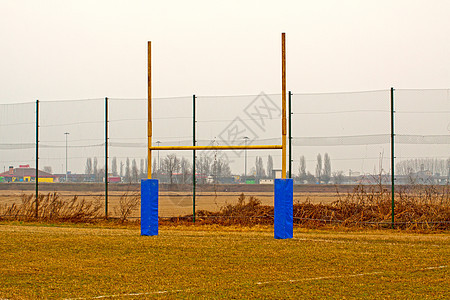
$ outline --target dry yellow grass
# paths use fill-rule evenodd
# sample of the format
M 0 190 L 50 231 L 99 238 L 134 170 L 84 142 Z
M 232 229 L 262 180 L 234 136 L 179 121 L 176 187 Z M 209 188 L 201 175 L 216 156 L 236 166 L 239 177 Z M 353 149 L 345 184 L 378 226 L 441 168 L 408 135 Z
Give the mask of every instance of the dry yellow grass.
M 96 297 L 126 299 L 162 298 L 167 299 L 243 299 L 256 298 L 279 299 L 343 298 L 370 299 L 446 299 L 450 293 L 449 265 L 450 255 L 450 237 L 448 233 L 427 235 L 390 231 L 358 231 L 342 232 L 319 230 L 294 229 L 294 240 L 274 240 L 271 227 L 238 228 L 234 227 L 196 226 L 161 227 L 158 237 L 141 237 L 137 227 L 119 228 L 101 228 L 90 225 L 64 226 L 21 225 L 17 223 L 3 222 L 0 226 L 0 298 L 17 299 L 92 299 Z

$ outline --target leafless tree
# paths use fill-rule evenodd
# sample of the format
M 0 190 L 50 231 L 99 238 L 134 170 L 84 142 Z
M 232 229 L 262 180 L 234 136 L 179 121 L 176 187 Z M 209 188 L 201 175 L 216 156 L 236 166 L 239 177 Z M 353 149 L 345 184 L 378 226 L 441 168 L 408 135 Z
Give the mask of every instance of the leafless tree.
M 211 171 L 211 165 L 212 161 L 211 157 L 206 155 L 205 153 L 201 153 L 198 158 L 197 160 L 196 167 L 196 171 L 199 175 L 203 184 L 206 182 L 206 177 L 210 175 Z
M 257 178 L 261 178 L 265 177 L 265 172 L 263 164 L 262 158 L 257 156 L 256 158 L 255 165 L 255 174 Z
M 271 155 L 268 156 L 267 165 L 267 177 L 268 177 L 272 178 L 273 176 L 273 159 Z
M 95 181 L 97 181 L 98 183 L 99 179 L 98 164 L 98 162 L 97 157 L 94 157 L 93 164 L 93 174 L 95 177 Z
M 337 171 L 333 172 L 333 179 L 335 184 L 340 184 L 344 182 L 345 177 L 343 171 Z
M 113 157 L 112 162 L 111 169 L 113 176 L 117 176 L 118 175 L 117 170 L 117 161 L 116 157 Z
M 228 161 L 225 160 L 221 158 L 217 158 L 219 159 L 215 159 L 212 165 L 212 173 L 214 176 L 214 180 L 216 183 L 218 182 L 220 178 L 230 176 L 231 174 L 231 169 L 230 169 Z
M 141 179 L 146 177 L 145 174 L 145 172 L 144 159 L 140 159 L 140 165 L 139 174 L 139 178 Z
M 322 157 L 320 153 L 317 156 L 316 173 L 316 177 L 318 181 L 319 185 L 320 184 L 322 175 Z
M 129 158 L 126 159 L 125 172 L 125 181 L 127 182 L 131 182 L 131 177 L 130 162 Z
M 85 170 L 85 174 L 90 175 L 91 175 L 93 170 L 92 169 L 92 158 L 87 158 L 86 163 Z
M 168 175 L 170 180 L 170 184 L 173 184 L 173 174 L 179 172 L 180 168 L 180 161 L 175 154 L 170 154 L 165 158 L 164 158 L 162 166 L 163 171 Z
M 182 177 L 182 182 L 184 185 L 187 181 L 191 172 L 191 165 L 189 161 L 184 157 L 183 156 L 180 162 L 180 166 Z
M 161 170 L 158 169 L 157 159 L 155 158 L 154 157 L 152 164 L 152 178 L 160 178 Z
M 328 153 L 325 153 L 324 155 L 324 159 L 323 176 L 323 180 L 326 184 L 327 183 L 330 181 L 331 177 L 331 161 L 329 156 Z
M 299 174 L 300 178 L 305 178 L 306 176 L 306 163 L 305 158 L 303 155 L 300 157 L 299 170 Z
M 133 159 L 132 163 L 132 167 L 131 172 L 132 180 L 133 182 L 137 182 L 138 180 L 139 173 L 136 161 L 136 159 Z

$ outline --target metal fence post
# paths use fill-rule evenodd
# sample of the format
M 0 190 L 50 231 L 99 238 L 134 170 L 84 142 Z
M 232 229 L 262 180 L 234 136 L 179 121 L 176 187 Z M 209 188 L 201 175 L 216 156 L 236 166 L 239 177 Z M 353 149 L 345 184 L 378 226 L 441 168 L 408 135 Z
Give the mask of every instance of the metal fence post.
M 108 97 L 105 97 L 105 219 L 109 218 L 108 217 Z
M 39 100 L 36 100 L 36 143 L 35 164 L 36 168 L 35 173 L 35 194 L 36 192 L 35 199 L 35 207 L 36 211 L 35 213 L 35 217 L 38 218 L 38 212 L 39 202 L 38 204 L 39 196 L 39 179 L 38 181 L 39 175 Z
M 394 229 L 395 215 L 394 211 L 395 207 L 395 171 L 394 173 L 395 164 L 394 137 L 395 137 L 394 124 L 394 89 L 392 86 L 390 92 L 391 124 L 391 183 L 392 205 L 392 209 L 391 224 L 391 228 Z
M 289 150 L 288 154 L 289 158 L 289 178 L 292 178 L 292 123 L 291 125 L 292 118 L 291 103 L 292 93 L 290 90 L 288 93 L 288 109 L 289 119 L 288 128 Z

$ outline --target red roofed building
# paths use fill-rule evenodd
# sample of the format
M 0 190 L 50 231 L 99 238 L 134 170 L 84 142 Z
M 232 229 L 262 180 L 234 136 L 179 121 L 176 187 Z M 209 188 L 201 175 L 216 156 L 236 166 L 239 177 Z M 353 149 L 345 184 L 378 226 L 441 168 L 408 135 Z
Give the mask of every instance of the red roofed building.
M 7 172 L 0 173 L 0 177 L 3 177 L 5 182 L 35 182 L 36 172 L 36 168 L 30 168 L 29 165 L 20 165 L 19 168 L 14 168 L 12 165 Z M 38 182 L 58 182 L 58 177 L 47 172 L 39 170 L 38 173 Z

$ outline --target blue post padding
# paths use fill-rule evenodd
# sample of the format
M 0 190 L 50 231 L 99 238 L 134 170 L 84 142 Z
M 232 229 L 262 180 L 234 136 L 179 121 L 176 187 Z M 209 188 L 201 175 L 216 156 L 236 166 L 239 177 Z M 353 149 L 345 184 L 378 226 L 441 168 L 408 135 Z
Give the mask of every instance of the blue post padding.
M 293 238 L 293 179 L 275 179 L 274 190 L 275 188 L 274 195 L 275 193 L 274 202 L 274 235 L 275 239 L 284 239 Z
M 158 235 L 158 179 L 142 179 L 141 182 L 141 235 L 146 236 L 151 236 Z

